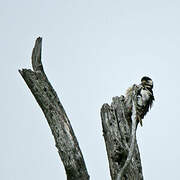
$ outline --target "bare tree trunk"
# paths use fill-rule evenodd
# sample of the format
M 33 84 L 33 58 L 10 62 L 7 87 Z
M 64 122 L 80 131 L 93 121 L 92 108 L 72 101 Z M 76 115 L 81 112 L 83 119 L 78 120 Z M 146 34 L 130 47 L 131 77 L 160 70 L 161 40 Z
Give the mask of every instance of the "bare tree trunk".
M 55 91 L 48 80 L 44 72 L 43 67 L 41 61 L 41 53 L 42 39 L 38 38 L 36 41 L 35 46 L 33 50 L 32 57 L 32 66 L 34 71 L 27 69 L 23 69 L 19 71 L 28 86 L 33 94 L 36 100 L 40 106 L 47 120 L 50 127 L 55 140 L 57 149 L 65 168 L 68 180 L 88 180 L 89 176 L 86 167 L 79 145 L 72 128 L 70 122 L 60 101 Z
M 118 173 L 120 172 L 124 165 L 126 161 L 128 156 L 132 138 L 131 135 L 131 128 L 132 124 L 130 119 L 128 122 L 128 117 L 126 117 L 126 111 L 124 103 L 124 97 L 122 96 L 120 97 L 114 97 L 111 106 L 107 105 L 109 104 L 104 104 L 101 109 L 101 115 L 103 130 L 103 134 L 106 146 L 107 153 L 109 162 L 109 166 L 112 180 L 117 180 Z M 135 146 L 133 151 L 133 155 L 131 161 L 129 165 L 124 171 L 123 175 L 122 180 L 143 180 L 142 169 L 139 151 L 138 146 L 135 138 Z
M 65 111 L 55 91 L 51 85 L 43 69 L 43 66 L 41 60 L 41 56 L 42 38 L 38 37 L 36 41 L 32 54 L 32 64 L 33 70 L 27 69 L 23 69 L 19 71 L 41 108 L 47 120 L 55 140 L 57 149 L 66 171 L 67 176 L 67 180 L 89 180 L 89 176 L 86 167 L 83 156 L 82 154 L 77 140 Z M 126 116 L 126 109 L 124 105 L 124 96 L 113 98 L 111 106 L 104 104 L 101 109 L 101 117 L 102 121 L 103 131 L 109 163 L 110 171 L 112 180 L 119 180 L 117 178 L 119 173 L 123 168 L 122 179 L 133 180 L 143 180 L 141 163 L 140 156 L 137 144 L 135 138 L 135 146 L 132 152 L 132 158 L 130 158 L 130 164 L 128 164 L 127 169 L 124 165 L 127 159 L 128 155 L 130 151 L 131 140 L 133 139 L 131 136 L 131 128 L 132 124 L 130 120 Z

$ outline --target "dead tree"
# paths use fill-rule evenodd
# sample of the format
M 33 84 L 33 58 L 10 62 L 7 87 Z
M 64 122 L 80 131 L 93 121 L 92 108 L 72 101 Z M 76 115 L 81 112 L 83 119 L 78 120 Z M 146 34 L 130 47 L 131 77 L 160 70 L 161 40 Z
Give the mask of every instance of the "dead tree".
M 19 71 L 35 98 L 37 102 L 41 108 L 47 120 L 55 140 L 56 146 L 58 150 L 59 155 L 64 165 L 67 177 L 67 180 L 89 180 L 89 177 L 84 159 L 77 140 L 69 120 L 63 107 L 55 91 L 49 81 L 43 69 L 41 58 L 42 38 L 38 37 L 36 41 L 32 53 L 32 66 L 33 70 L 29 69 L 23 69 Z M 126 163 L 130 153 L 130 146 L 132 145 L 133 137 L 131 137 L 131 131 L 132 123 L 127 121 L 126 114 L 126 109 L 124 105 L 124 97 L 123 96 L 119 97 L 114 97 L 111 106 L 104 104 L 101 109 L 101 115 L 103 131 L 109 163 L 110 172 L 112 180 L 122 179 L 133 180 L 143 180 L 142 170 L 140 156 L 135 136 L 134 139 L 134 148 L 132 152 L 132 156 L 127 163 Z
M 143 180 L 142 169 L 139 150 L 138 147 L 136 140 L 136 125 L 137 125 L 135 120 L 136 116 L 131 119 L 135 122 L 133 123 L 128 117 L 124 102 L 124 96 L 120 96 L 122 97 L 114 97 L 111 106 L 107 105 L 109 104 L 104 104 L 101 109 L 101 115 L 103 130 L 103 134 L 106 146 L 107 155 L 108 155 L 109 164 L 110 172 L 112 180 Z

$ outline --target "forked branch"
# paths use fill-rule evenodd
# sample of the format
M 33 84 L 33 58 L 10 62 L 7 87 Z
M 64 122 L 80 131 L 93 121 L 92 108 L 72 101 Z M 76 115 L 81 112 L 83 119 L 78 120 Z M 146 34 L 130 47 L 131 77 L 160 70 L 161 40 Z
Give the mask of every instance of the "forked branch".
M 67 176 L 67 180 L 89 180 L 89 177 L 84 160 L 77 140 L 65 111 L 55 91 L 49 81 L 44 71 L 41 59 L 42 40 L 39 36 L 36 41 L 32 54 L 32 64 L 33 70 L 27 69 L 23 69 L 19 71 L 41 108 L 47 120 L 55 140 L 57 149 L 66 171 Z M 108 157 L 111 176 L 112 180 L 143 180 L 142 170 L 140 156 L 138 148 L 136 141 L 136 129 L 135 104 L 133 104 L 134 111 L 133 112 L 133 121 L 129 121 L 127 114 L 127 109 L 124 103 L 124 97 L 123 96 L 119 97 L 114 97 L 111 106 L 104 104 L 101 109 L 101 116 L 103 129 L 103 133 L 105 141 Z

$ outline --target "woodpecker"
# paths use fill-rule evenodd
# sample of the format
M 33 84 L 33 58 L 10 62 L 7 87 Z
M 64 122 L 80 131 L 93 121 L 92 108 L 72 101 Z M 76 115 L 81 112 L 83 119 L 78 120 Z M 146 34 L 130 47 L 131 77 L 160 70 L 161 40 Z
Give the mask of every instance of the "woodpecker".
M 143 78 L 142 76 L 141 82 L 139 85 L 135 85 L 135 84 L 130 88 L 127 90 L 125 100 L 124 102 L 126 107 L 124 112 L 126 120 L 131 128 L 131 143 L 129 148 L 129 152 L 126 160 L 123 166 L 118 173 L 117 176 L 116 180 L 120 180 L 123 178 L 124 174 L 125 171 L 131 162 L 134 154 L 134 150 L 136 143 L 136 131 L 138 123 L 140 123 L 142 127 L 142 120 L 152 106 L 154 99 L 155 101 L 152 88 L 153 90 L 153 83 L 152 79 L 146 76 L 144 76 Z M 134 116 L 131 118 L 132 114 Z
M 140 123 L 142 127 L 142 120 L 152 106 L 155 99 L 153 93 L 153 83 L 152 79 L 146 76 L 144 76 L 143 78 L 142 76 L 141 82 L 138 86 L 137 84 L 137 99 L 136 106 L 137 118 L 137 122 L 141 122 Z M 127 112 L 131 117 L 132 113 L 132 99 L 133 87 L 132 87 L 127 90 L 125 100 L 125 104 L 127 108 Z

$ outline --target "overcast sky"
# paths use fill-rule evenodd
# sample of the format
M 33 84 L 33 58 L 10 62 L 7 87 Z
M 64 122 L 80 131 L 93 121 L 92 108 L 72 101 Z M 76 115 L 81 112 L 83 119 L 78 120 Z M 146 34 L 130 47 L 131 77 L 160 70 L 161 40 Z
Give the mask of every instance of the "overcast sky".
M 137 139 L 140 150 L 144 176 L 145 180 L 175 180 L 180 179 L 179 167 L 180 155 L 179 133 L 180 129 L 179 113 L 180 101 L 180 26 L 180 1 L 154 0 L 149 1 L 139 0 L 124 1 L 120 0 L 42 0 L 33 0 L 29 1 L 23 0 L 1 1 L 0 12 L 0 65 L 1 69 L 0 73 L 1 87 L 0 100 L 1 117 L 0 134 L 0 180 L 65 180 L 66 178 L 63 166 L 58 155 L 54 140 L 44 115 L 18 72 L 19 68 L 31 68 L 30 59 L 35 40 L 39 36 L 43 37 L 43 52 L 42 57 L 45 71 L 49 79 L 56 90 L 72 124 L 84 156 L 88 171 L 92 180 L 109 180 L 110 176 L 99 112 L 103 103 L 111 103 L 111 97 L 124 94 L 127 88 L 135 83 L 139 83 L 142 76 L 146 75 L 151 77 L 154 82 L 154 94 L 156 100 L 152 109 L 144 119 L 144 126 L 138 128 Z

